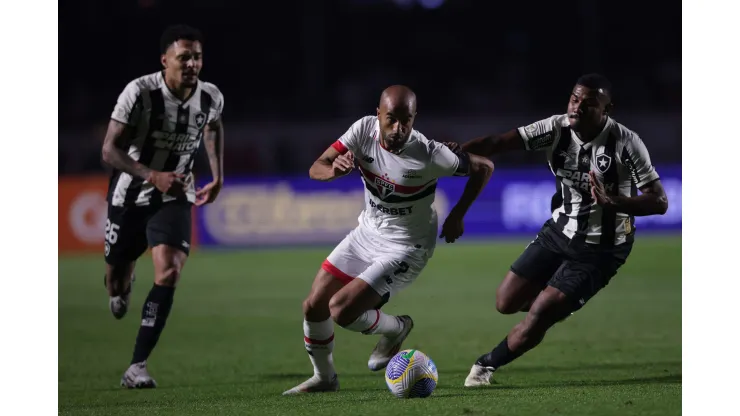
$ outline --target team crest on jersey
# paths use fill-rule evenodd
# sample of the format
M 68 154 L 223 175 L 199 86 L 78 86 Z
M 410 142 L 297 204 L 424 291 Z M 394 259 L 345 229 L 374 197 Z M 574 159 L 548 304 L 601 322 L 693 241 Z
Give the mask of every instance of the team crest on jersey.
M 596 161 L 596 166 L 598 170 L 602 173 L 604 173 L 608 170 L 611 165 L 612 161 L 612 159 L 609 155 L 603 154 L 597 156 Z
M 200 129 L 205 125 L 206 117 L 205 113 L 201 112 L 200 112 L 196 114 L 194 118 L 195 122 L 197 128 Z
M 384 173 L 383 177 L 375 177 L 375 184 L 378 190 L 383 198 L 391 193 L 395 191 L 395 184 L 390 181 L 388 175 Z

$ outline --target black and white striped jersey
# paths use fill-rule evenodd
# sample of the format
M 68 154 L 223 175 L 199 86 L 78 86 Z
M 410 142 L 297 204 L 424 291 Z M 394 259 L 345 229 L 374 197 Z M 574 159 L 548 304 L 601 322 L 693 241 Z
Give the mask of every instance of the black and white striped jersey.
M 520 135 L 523 139 L 527 150 L 546 152 L 549 165 L 556 178 L 557 188 L 552 219 L 559 229 L 569 238 L 606 246 L 617 245 L 632 241 L 634 236 L 634 219 L 626 214 L 603 208 L 594 202 L 590 192 L 589 171 L 594 171 L 610 195 L 637 196 L 637 189 L 660 178 L 652 164 L 646 147 L 638 135 L 610 117 L 602 131 L 592 142 L 584 143 L 571 128 L 567 115 L 563 114 L 544 119 L 518 129 Z
M 218 120 L 221 116 L 224 104 L 223 96 L 217 87 L 210 83 L 199 81 L 191 96 L 183 101 L 174 96 L 164 82 L 163 72 L 158 72 L 137 78 L 128 84 L 120 95 L 111 116 L 112 119 L 131 126 L 136 131 L 124 149 L 129 156 L 153 170 L 159 171 L 183 173 L 188 184 L 185 198 L 191 202 L 195 202 L 195 190 L 191 172 L 194 162 L 194 157 L 199 147 L 206 124 Z M 164 195 L 149 182 L 114 169 L 109 183 L 108 202 L 114 206 L 140 206 L 175 201 L 175 197 Z

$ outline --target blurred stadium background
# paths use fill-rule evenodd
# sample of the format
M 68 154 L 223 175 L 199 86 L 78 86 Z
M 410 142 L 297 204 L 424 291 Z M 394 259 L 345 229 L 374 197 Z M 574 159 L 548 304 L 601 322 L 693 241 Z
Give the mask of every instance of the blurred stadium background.
M 148 258 L 140 261 L 139 284 L 125 330 L 102 329 L 114 323 L 108 315 L 101 279 L 107 172 L 99 157 L 107 122 L 118 94 L 130 79 L 159 70 L 158 39 L 166 24 L 189 23 L 205 34 L 203 79 L 216 84 L 225 95 L 226 185 L 216 203 L 194 211 L 194 249 L 176 299 L 175 314 L 155 355 L 162 383 L 177 384 L 174 375 L 189 372 L 192 358 L 210 350 L 232 355 L 242 365 L 264 350 L 245 346 L 238 326 L 248 334 L 268 327 L 285 334 L 285 354 L 295 355 L 289 366 L 268 360 L 253 368 L 256 374 L 309 371 L 300 341 L 300 303 L 323 256 L 353 227 L 364 200 L 358 174 L 330 183 L 314 183 L 307 178 L 308 167 L 319 154 L 361 116 L 374 113 L 381 89 L 395 82 L 411 86 L 419 97 L 419 116 L 415 127 L 433 140 L 461 142 L 480 135 L 508 130 L 564 111 L 576 77 L 587 72 L 603 72 L 615 85 L 615 119 L 642 135 L 668 193 L 671 207 L 665 216 L 637 219 L 638 243 L 615 288 L 607 290 L 574 331 L 588 331 L 595 339 L 622 340 L 639 333 L 640 312 L 659 318 L 662 335 L 636 342 L 652 352 L 642 356 L 645 362 L 667 363 L 654 371 L 668 377 L 666 383 L 680 383 L 681 161 L 681 8 L 643 1 L 495 2 L 468 0 L 351 0 L 250 2 L 233 0 L 67 0 L 60 10 L 59 211 L 60 325 L 60 394 L 61 413 L 116 412 L 112 403 L 129 403 L 112 392 L 97 394 L 114 387 L 133 344 L 139 305 L 152 280 Z M 432 354 L 444 374 L 445 363 L 460 371 L 460 384 L 470 360 L 495 344 L 514 321 L 491 314 L 494 290 L 507 267 L 548 216 L 554 181 L 541 154 L 512 153 L 498 158 L 493 179 L 467 216 L 464 240 L 479 243 L 451 248 L 441 243 L 423 279 L 404 296 L 408 307 L 428 315 L 428 298 L 445 299 L 445 308 L 481 318 L 494 332 L 472 336 L 465 326 L 448 332 L 470 340 L 454 347 L 445 340 Z M 631 368 L 652 369 L 627 352 L 615 353 L 604 343 L 591 364 L 604 366 L 616 381 L 634 376 Z M 438 187 L 437 206 L 441 219 L 463 190 L 464 179 L 448 178 Z M 209 333 L 213 324 L 220 330 L 220 348 L 184 339 Z M 355 361 L 359 373 L 371 345 L 342 335 L 342 342 L 363 343 Z M 221 380 L 231 363 L 210 358 L 207 365 Z M 287 378 L 258 381 L 278 392 L 294 380 Z M 208 182 L 210 174 L 204 154 L 196 168 L 199 182 Z M 450 293 L 449 275 L 462 273 L 460 288 Z M 651 401 L 659 409 L 680 409 L 680 402 Z M 419 343 L 433 339 L 432 329 L 418 329 Z M 546 347 L 529 363 L 551 362 Z M 620 324 L 608 311 L 630 307 Z M 458 322 L 445 314 L 431 326 Z M 598 314 L 612 316 L 609 329 L 602 326 Z M 188 380 L 189 386 L 207 385 L 210 381 Z M 232 340 L 245 350 L 223 347 Z M 559 342 L 580 336 L 564 332 Z M 642 375 L 645 380 L 662 380 L 651 373 Z

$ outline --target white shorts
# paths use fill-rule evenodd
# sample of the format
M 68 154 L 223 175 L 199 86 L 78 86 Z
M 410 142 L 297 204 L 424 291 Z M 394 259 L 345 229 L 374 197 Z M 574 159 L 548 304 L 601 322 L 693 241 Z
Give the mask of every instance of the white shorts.
M 412 283 L 418 276 L 426 265 L 433 252 L 433 248 L 418 248 L 397 243 L 381 240 L 361 227 L 356 227 L 341 241 L 329 255 L 322 265 L 323 270 L 328 272 L 341 281 L 348 283 L 355 278 L 361 279 L 368 283 L 385 301 Z

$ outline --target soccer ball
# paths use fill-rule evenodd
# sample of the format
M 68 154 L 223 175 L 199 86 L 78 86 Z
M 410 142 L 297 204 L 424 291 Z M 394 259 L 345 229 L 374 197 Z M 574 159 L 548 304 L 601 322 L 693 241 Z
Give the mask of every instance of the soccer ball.
M 432 360 L 425 354 L 420 351 L 411 349 L 398 352 L 391 360 L 386 368 L 385 380 L 389 389 L 396 397 L 403 398 L 422 398 L 429 397 L 435 389 L 438 381 L 438 374 L 436 366 Z

